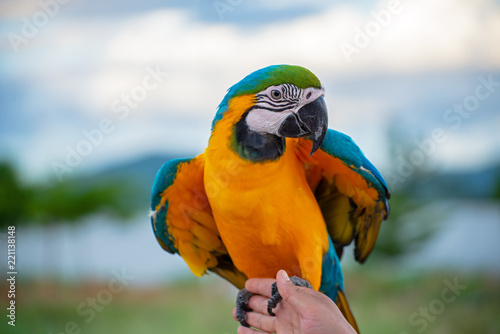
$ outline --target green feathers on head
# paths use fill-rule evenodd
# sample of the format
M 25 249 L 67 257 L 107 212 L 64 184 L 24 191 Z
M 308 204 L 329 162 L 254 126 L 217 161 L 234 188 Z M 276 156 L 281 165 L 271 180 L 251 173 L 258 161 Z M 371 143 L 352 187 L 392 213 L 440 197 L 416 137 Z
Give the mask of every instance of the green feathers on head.
M 291 65 L 273 65 L 256 71 L 252 73 L 230 88 L 227 95 L 234 97 L 249 94 L 254 94 L 265 89 L 270 86 L 274 85 L 278 85 L 286 83 L 292 84 L 303 89 L 310 87 L 320 88 L 321 84 L 318 78 L 311 72 L 303 67 Z

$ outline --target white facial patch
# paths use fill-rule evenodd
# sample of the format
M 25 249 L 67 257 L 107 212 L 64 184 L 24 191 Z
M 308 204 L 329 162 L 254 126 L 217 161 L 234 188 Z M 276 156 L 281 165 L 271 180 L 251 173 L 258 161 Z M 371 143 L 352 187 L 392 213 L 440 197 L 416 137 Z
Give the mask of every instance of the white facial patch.
M 247 124 L 251 130 L 260 133 L 265 133 L 278 135 L 278 131 L 285 118 L 289 116 L 292 112 L 290 111 L 276 112 L 263 109 L 253 109 L 247 116 L 246 120 Z
M 325 93 L 323 88 L 317 89 L 319 88 L 314 88 L 310 87 L 312 88 L 307 88 L 303 90 L 302 91 L 302 95 L 299 103 L 297 107 L 297 111 L 299 109 L 306 104 L 307 104 L 315 100 L 321 96 L 324 96 L 324 92 Z

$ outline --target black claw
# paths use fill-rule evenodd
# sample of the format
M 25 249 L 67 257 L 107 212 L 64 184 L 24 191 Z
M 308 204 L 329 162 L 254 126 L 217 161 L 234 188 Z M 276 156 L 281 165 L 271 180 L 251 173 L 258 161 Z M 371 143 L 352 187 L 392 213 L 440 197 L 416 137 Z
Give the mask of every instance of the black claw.
M 296 276 L 292 276 L 294 277 L 291 277 L 291 282 L 296 286 L 304 287 L 312 289 L 312 285 L 306 280 Z
M 248 303 L 249 305 L 249 299 L 255 294 L 249 293 L 246 289 L 242 289 L 238 292 L 236 302 L 236 317 L 242 326 L 246 327 L 250 327 L 247 322 L 246 323 L 247 317 L 246 312 L 252 311 L 253 310 L 249 308 Z
M 277 305 L 282 298 L 277 288 L 277 284 L 276 282 L 272 284 L 271 298 L 268 301 L 268 305 L 267 310 L 270 316 L 275 316 L 274 312 L 271 310 L 276 307 L 277 307 Z
M 277 288 L 277 284 L 276 282 L 272 284 L 272 289 L 271 293 L 272 295 L 268 302 L 268 309 L 267 307 L 268 312 L 271 316 L 275 316 L 274 312 L 272 310 L 277 307 L 277 306 L 279 302 L 282 298 Z M 312 285 L 306 280 L 298 277 L 294 276 L 290 278 L 291 282 L 296 286 L 306 287 L 312 289 Z

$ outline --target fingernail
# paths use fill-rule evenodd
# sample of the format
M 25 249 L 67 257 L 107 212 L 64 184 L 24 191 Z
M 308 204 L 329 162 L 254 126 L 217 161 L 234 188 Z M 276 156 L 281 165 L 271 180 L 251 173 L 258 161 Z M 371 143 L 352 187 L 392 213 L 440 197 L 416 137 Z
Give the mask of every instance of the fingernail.
M 286 271 L 285 270 L 281 270 L 281 274 L 282 278 L 286 281 L 290 281 L 290 279 Z

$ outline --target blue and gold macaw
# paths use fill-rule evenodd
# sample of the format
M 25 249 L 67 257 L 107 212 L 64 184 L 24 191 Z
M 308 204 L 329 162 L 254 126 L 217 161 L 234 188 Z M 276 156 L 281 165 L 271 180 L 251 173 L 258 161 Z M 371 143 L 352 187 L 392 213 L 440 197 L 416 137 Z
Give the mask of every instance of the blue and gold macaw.
M 386 182 L 349 136 L 327 128 L 327 113 L 323 87 L 315 75 L 303 67 L 287 65 L 274 65 L 255 71 L 230 88 L 220 104 L 213 122 L 208 146 L 204 153 L 194 158 L 173 160 L 164 164 L 158 172 L 152 191 L 151 218 L 157 240 L 167 252 L 179 254 L 197 277 L 211 270 L 241 289 L 248 278 L 274 278 L 279 268 L 308 281 L 313 288 L 323 292 L 336 302 L 343 314 L 357 331 L 356 324 L 343 293 L 343 279 L 339 261 L 343 248 L 355 240 L 355 259 L 362 264 L 373 249 L 381 221 L 387 218 L 389 210 L 388 200 L 390 196 Z M 244 324 L 245 314 L 239 312 L 240 321 Z

